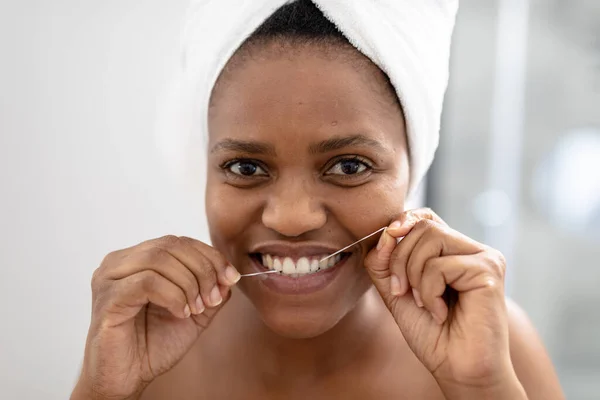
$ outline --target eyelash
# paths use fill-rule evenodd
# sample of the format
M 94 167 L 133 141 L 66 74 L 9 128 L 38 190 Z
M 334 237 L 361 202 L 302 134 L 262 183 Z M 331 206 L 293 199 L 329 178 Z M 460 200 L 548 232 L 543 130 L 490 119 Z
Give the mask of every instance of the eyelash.
M 373 166 L 371 162 L 367 159 L 359 156 L 353 155 L 355 156 L 342 156 L 334 160 L 326 167 L 324 175 L 329 176 L 333 176 L 339 179 L 352 179 L 365 174 L 373 170 Z M 354 161 L 360 164 L 365 167 L 365 170 L 354 174 L 338 174 L 328 173 L 336 166 L 344 162 L 348 162 Z
M 372 171 L 374 167 L 372 163 L 367 158 L 354 155 L 352 156 L 341 156 L 329 162 L 325 168 L 324 176 L 334 177 L 334 179 L 342 179 L 347 180 L 356 178 Z M 221 164 L 220 168 L 232 178 L 240 180 L 254 180 L 264 178 L 268 175 L 268 170 L 262 162 L 252 159 L 233 159 Z M 355 174 L 339 174 L 329 173 L 329 171 L 339 164 L 346 161 L 356 161 L 366 168 L 365 169 Z M 243 163 L 252 164 L 266 173 L 265 174 L 255 175 L 244 175 L 230 171 L 233 165 Z
M 245 163 L 248 164 L 252 164 L 259 168 L 268 174 L 267 169 L 262 163 L 257 160 L 251 159 L 233 159 L 224 163 L 219 167 L 223 170 L 229 175 L 237 179 L 252 179 L 261 178 L 266 175 L 244 175 L 236 173 L 231 171 L 231 167 L 237 164 Z

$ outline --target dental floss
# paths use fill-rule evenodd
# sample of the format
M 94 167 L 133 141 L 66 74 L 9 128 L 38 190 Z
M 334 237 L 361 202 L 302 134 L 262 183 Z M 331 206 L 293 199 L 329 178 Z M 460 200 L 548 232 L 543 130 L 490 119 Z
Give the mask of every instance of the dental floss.
M 370 234 L 347 246 L 326 257 L 325 257 L 318 262 L 321 262 L 330 258 L 350 248 L 364 240 L 365 240 L 380 232 L 384 231 L 387 227 L 388 226 L 385 226 Z
M 384 231 L 388 227 L 385 226 L 370 234 L 343 248 L 323 258 L 319 262 L 324 261 L 344 251 L 365 240 L 371 237 L 380 232 Z M 241 275 L 241 277 L 250 277 L 274 273 L 278 273 L 280 271 L 272 270 L 260 272 Z M 403 239 L 400 238 L 396 241 L 398 242 Z
M 249 277 L 262 275 L 267 274 L 276 273 L 280 271 L 273 270 L 269 270 L 269 271 L 253 273 L 241 275 L 241 277 Z

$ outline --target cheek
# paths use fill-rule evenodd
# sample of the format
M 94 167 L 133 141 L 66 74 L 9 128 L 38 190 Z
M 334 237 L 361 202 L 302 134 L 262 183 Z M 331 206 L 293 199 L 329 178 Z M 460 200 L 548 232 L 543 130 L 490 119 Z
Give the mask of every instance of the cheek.
M 251 191 L 242 191 L 233 187 L 224 184 L 217 179 L 209 176 L 206 188 L 206 215 L 211 239 L 214 246 L 224 252 L 229 252 L 234 250 L 229 247 L 239 239 L 251 220 L 256 214 L 258 199 L 253 195 Z
M 358 188 L 351 194 L 337 197 L 331 207 L 334 213 L 344 226 L 351 228 L 352 233 L 357 237 L 361 237 L 369 233 L 390 223 L 393 218 L 403 212 L 405 199 L 406 185 L 401 179 L 382 179 L 370 185 Z

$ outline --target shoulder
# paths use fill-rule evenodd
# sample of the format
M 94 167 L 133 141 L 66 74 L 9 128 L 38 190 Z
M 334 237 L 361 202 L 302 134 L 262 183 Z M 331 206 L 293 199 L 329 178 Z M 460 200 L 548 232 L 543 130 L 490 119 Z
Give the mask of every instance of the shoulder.
M 506 302 L 509 326 L 510 353 L 513 366 L 517 375 L 528 395 L 529 400 L 545 399 L 544 400 L 564 399 L 557 375 L 542 341 L 524 310 L 513 301 L 507 298 Z

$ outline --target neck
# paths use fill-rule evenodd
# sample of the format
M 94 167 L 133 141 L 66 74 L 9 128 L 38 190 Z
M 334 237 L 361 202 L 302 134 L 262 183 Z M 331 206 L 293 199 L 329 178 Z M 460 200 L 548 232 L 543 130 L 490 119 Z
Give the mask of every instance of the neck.
M 376 290 L 372 287 L 361 298 L 353 310 L 351 311 L 330 330 L 319 336 L 307 339 L 292 339 L 280 336 L 271 331 L 260 319 L 253 307 L 245 296 L 237 296 L 236 316 L 244 316 L 245 322 L 238 321 L 238 326 L 245 327 L 238 331 L 241 337 L 235 343 L 247 342 L 249 338 L 253 338 L 249 355 L 247 348 L 245 358 L 252 360 L 252 370 L 263 376 L 274 375 L 279 383 L 309 381 L 322 378 L 358 365 L 363 366 L 371 360 L 389 353 L 390 338 L 398 340 L 397 330 L 389 313 Z

